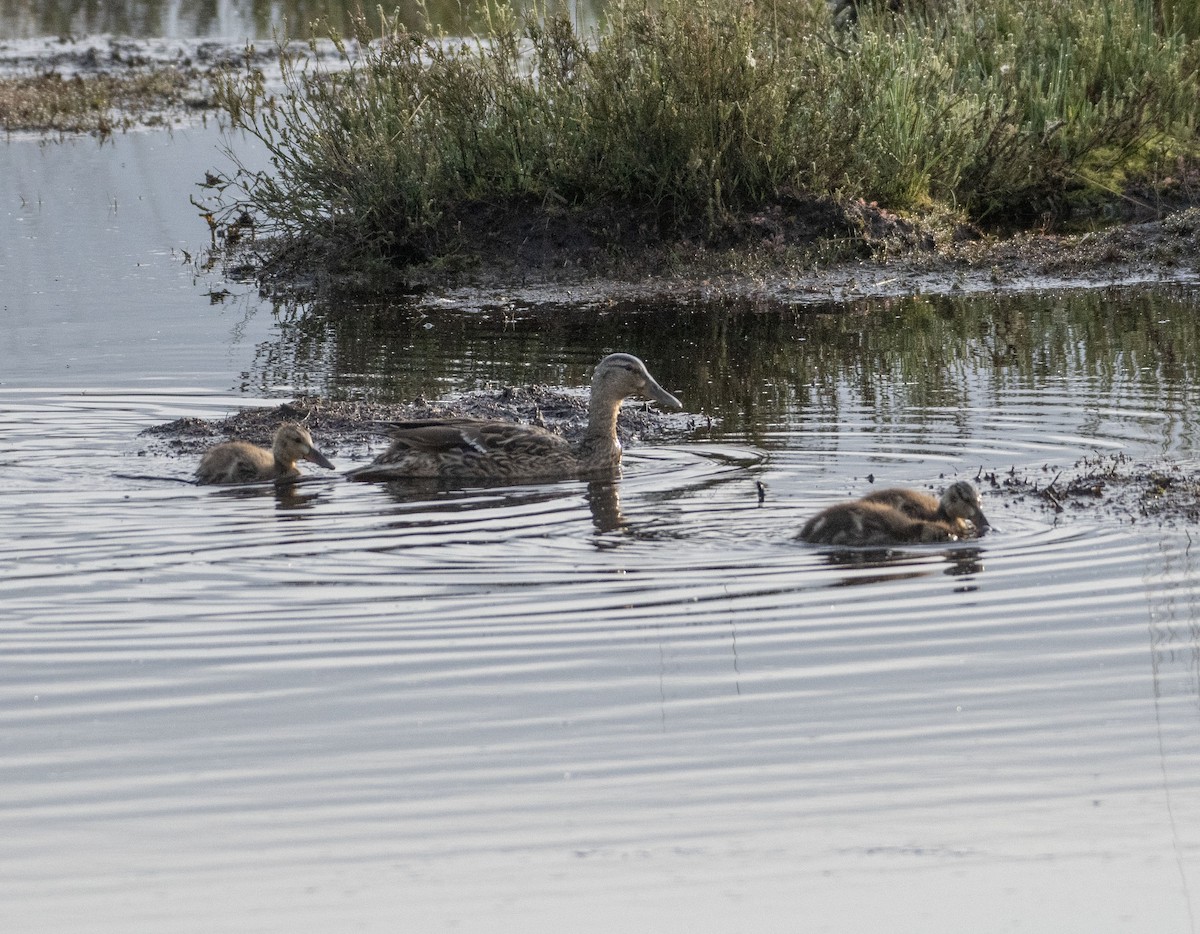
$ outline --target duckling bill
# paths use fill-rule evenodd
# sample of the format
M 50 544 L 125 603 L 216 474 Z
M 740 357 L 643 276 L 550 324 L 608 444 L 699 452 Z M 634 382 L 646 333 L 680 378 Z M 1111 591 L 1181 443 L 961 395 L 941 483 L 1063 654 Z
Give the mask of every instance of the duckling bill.
M 499 421 L 460 418 L 408 422 L 395 425 L 391 446 L 371 463 L 346 474 L 352 479 L 373 481 L 412 478 L 437 478 L 474 482 L 528 482 L 582 477 L 589 478 L 613 473 L 619 468 L 622 451 L 615 427 L 622 400 L 629 397 L 642 397 L 672 409 L 682 409 L 682 403 L 654 380 L 641 360 L 631 354 L 617 353 L 605 357 L 597 366 L 592 379 L 587 425 L 583 439 L 576 444 L 538 427 Z
M 242 441 L 228 442 L 217 445 L 205 453 L 195 473 L 196 481 L 202 484 L 230 484 L 295 478 L 301 474 L 296 465 L 298 460 L 307 460 L 327 469 L 334 469 L 334 465 L 317 449 L 308 430 L 294 422 L 285 422 L 276 430 L 270 450 Z

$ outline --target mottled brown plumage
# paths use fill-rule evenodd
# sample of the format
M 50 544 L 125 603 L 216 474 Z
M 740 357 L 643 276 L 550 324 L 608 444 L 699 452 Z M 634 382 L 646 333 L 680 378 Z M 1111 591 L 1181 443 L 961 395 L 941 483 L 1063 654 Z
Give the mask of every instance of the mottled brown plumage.
M 956 528 L 947 522 L 916 519 L 885 503 L 857 500 L 837 504 L 822 511 L 808 521 L 798 537 L 809 543 L 851 547 L 883 547 L 900 544 L 944 542 L 955 541 L 959 536 Z
M 268 450 L 243 441 L 229 442 L 218 445 L 206 452 L 195 473 L 197 482 L 203 484 L 229 484 L 294 478 L 300 475 L 295 463 L 303 458 L 330 470 L 335 466 L 316 448 L 308 431 L 297 423 L 285 422 L 274 433 L 272 448 Z
M 979 494 L 973 485 L 965 481 L 957 481 L 949 486 L 939 499 L 923 492 L 900 488 L 885 489 L 873 492 L 862 497 L 863 502 L 882 503 L 898 510 L 910 518 L 919 520 L 941 522 L 950 525 L 960 537 L 983 533 L 990 526 L 981 508 Z
M 391 446 L 368 465 L 349 472 L 348 477 L 359 480 L 386 480 L 408 478 L 433 478 L 481 482 L 521 482 L 580 477 L 589 478 L 615 473 L 621 462 L 621 446 L 616 433 L 616 421 L 622 400 L 633 395 L 643 397 L 675 409 L 683 408 L 679 400 L 658 385 L 639 358 L 619 353 L 606 356 L 597 366 L 592 380 L 588 422 L 584 437 L 576 445 L 542 428 L 500 421 L 452 419 L 409 422 L 396 425 Z

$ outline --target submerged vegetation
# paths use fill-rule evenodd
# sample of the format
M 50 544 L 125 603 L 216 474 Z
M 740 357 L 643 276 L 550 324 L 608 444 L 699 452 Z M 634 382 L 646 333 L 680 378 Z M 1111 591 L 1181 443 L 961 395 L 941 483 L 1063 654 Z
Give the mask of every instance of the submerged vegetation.
M 49 131 L 59 133 L 93 133 L 103 138 L 116 131 L 132 127 L 166 122 L 167 115 L 185 108 L 209 106 L 199 75 L 190 70 L 162 67 L 150 70 L 130 73 L 103 73 L 68 76 L 53 72 L 34 75 L 0 77 L 0 129 L 7 133 L 25 130 Z
M 600 28 L 578 29 L 565 9 L 542 8 L 520 18 L 507 6 L 492 6 L 486 28 L 469 41 L 410 29 L 386 17 L 382 33 L 335 38 L 344 58 L 339 69 L 316 67 L 283 51 L 285 94 L 270 96 L 259 73 L 248 71 L 219 80 L 216 99 L 231 120 L 266 143 L 274 168 L 269 174 L 237 168 L 218 186 L 220 206 L 233 217 L 249 212 L 283 244 L 347 269 L 393 268 L 493 250 L 499 256 L 532 238 L 582 251 L 685 239 L 720 243 L 750 224 L 757 236 L 856 238 L 868 223 L 849 206 L 930 216 L 1024 222 L 1121 199 L 1132 180 L 1149 193 L 1191 197 L 1177 190 L 1196 153 L 1200 14 L 1174 0 L 930 0 L 895 15 L 888 4 L 860 2 L 853 26 L 837 28 L 822 0 L 614 0 Z

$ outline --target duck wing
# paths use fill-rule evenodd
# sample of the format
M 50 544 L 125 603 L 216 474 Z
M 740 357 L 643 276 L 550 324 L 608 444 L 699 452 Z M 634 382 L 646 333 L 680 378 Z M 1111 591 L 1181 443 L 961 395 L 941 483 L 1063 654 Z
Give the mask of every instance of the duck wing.
M 195 473 L 197 482 L 204 484 L 231 484 L 252 482 L 269 478 L 274 460 L 269 452 L 257 448 L 245 442 L 227 442 L 213 448 L 205 454 Z
M 577 458 L 566 440 L 541 428 L 501 421 L 462 419 L 445 419 L 392 423 L 392 444 L 368 465 L 349 472 L 346 476 L 361 480 L 381 480 L 424 477 L 487 482 L 522 482 L 531 480 L 574 476 L 578 470 Z
M 863 502 L 883 504 L 898 510 L 911 519 L 932 521 L 940 519 L 938 499 L 924 492 L 903 488 L 889 488 L 871 492 L 860 498 Z
M 392 423 L 392 445 L 388 452 L 437 454 L 457 451 L 466 454 L 488 455 L 519 448 L 529 454 L 558 452 L 568 447 L 567 442 L 559 436 L 538 427 L 495 420 L 463 419 L 420 420 Z

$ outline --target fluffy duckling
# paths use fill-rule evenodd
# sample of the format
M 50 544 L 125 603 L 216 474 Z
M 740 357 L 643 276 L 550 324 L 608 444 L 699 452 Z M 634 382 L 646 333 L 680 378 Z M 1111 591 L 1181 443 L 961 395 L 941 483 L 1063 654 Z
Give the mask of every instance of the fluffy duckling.
M 228 442 L 217 445 L 205 453 L 195 473 L 197 482 L 203 484 L 226 484 L 294 478 L 300 474 L 295 463 L 303 458 L 331 470 L 335 466 L 316 448 L 308 430 L 294 422 L 285 422 L 275 431 L 271 451 L 243 441 Z
M 542 428 L 499 421 L 468 419 L 427 420 L 397 424 L 390 447 L 371 463 L 346 474 L 356 480 L 387 480 L 407 478 L 440 478 L 460 481 L 517 482 L 599 476 L 613 473 L 620 465 L 622 450 L 616 431 L 617 414 L 624 399 L 635 395 L 674 409 L 682 409 L 680 401 L 657 383 L 639 358 L 626 353 L 614 353 L 599 362 L 592 377 L 587 428 L 583 437 L 576 445 Z
M 893 507 L 912 519 L 949 524 L 961 536 L 974 534 L 979 535 L 989 528 L 989 523 L 982 511 L 978 492 L 973 485 L 965 481 L 957 481 L 949 486 L 938 500 L 925 492 L 899 488 L 885 489 L 866 494 L 861 500 L 865 502 L 880 503 Z
M 827 508 L 810 519 L 804 526 L 799 536 L 804 541 L 817 544 L 858 547 L 882 547 L 900 544 L 946 542 L 957 540 L 958 534 L 954 526 L 944 521 L 915 519 L 886 503 L 857 500 L 837 504 Z

